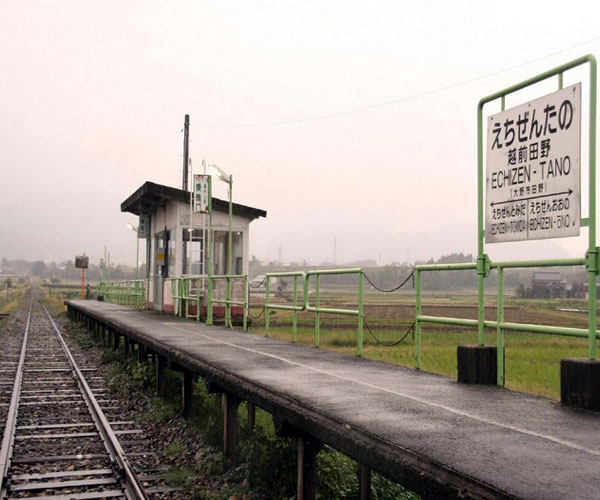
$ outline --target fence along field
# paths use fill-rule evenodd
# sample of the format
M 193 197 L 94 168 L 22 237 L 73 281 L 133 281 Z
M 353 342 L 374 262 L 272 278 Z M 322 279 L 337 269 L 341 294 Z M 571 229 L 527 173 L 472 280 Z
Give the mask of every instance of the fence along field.
M 587 339 L 537 335 L 529 332 L 504 332 L 506 355 L 506 388 L 536 394 L 556 399 L 560 399 L 560 359 L 567 357 L 585 357 L 587 352 Z M 405 288 L 390 294 L 382 294 L 366 284 L 363 299 L 365 329 L 362 355 L 366 358 L 415 367 L 415 337 L 411 330 L 415 317 L 415 294 L 409 283 Z M 562 309 L 586 310 L 587 301 L 583 299 L 524 299 L 508 294 L 504 302 L 505 320 L 511 322 L 586 328 L 588 315 Z M 422 326 L 421 355 L 421 370 L 453 377 L 457 376 L 456 345 L 473 343 L 477 338 L 477 329 L 449 325 L 430 324 Z M 463 289 L 452 291 L 423 291 L 422 314 L 432 316 L 456 317 L 477 319 L 477 296 L 474 289 Z M 350 354 L 356 354 L 357 321 L 355 317 L 321 313 L 320 318 L 320 347 Z M 328 308 L 356 309 L 357 305 L 357 290 L 347 280 L 341 284 L 338 277 L 322 277 L 319 305 Z M 278 339 L 292 341 L 292 310 L 272 310 L 269 315 L 269 335 Z M 264 294 L 264 290 L 250 294 L 251 333 L 265 335 Z M 315 345 L 314 312 L 297 312 L 297 342 L 308 345 Z M 269 301 L 273 304 L 289 305 L 293 303 L 292 291 L 286 287 L 283 292 L 271 292 Z M 494 320 L 496 316 L 496 295 L 490 292 L 485 301 L 485 320 Z M 487 329 L 485 344 L 496 344 L 496 331 Z M 310 290 L 309 301 L 313 300 Z

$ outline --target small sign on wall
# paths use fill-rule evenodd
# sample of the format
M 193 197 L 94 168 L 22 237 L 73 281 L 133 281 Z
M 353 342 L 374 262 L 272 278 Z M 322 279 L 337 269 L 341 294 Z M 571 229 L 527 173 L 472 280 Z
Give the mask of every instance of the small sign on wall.
M 150 216 L 146 214 L 142 214 L 139 216 L 138 229 L 138 238 L 144 239 L 148 238 L 150 226 Z
M 160 266 L 166 265 L 165 264 L 165 249 L 163 248 L 158 248 L 156 251 L 156 264 Z

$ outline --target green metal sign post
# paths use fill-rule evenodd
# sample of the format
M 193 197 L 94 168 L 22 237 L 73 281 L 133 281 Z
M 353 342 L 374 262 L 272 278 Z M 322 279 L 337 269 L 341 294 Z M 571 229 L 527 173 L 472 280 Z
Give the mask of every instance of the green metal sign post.
M 600 409 L 600 398 L 592 383 L 600 376 L 600 362 L 596 361 L 598 333 L 597 328 L 597 305 L 596 278 L 600 270 L 599 255 L 596 238 L 596 149 L 597 63 L 593 55 L 586 55 L 483 98 L 479 101 L 477 112 L 477 257 L 476 263 L 428 265 L 415 266 L 416 278 L 415 359 L 416 368 L 421 369 L 421 324 L 428 323 L 451 325 L 477 328 L 478 349 L 485 348 L 485 329 L 495 329 L 497 335 L 495 380 L 498 385 L 505 385 L 504 362 L 504 331 L 523 331 L 541 334 L 586 338 L 588 342 L 588 360 L 563 359 L 561 363 L 561 400 L 565 404 L 583 407 L 596 410 Z M 567 71 L 589 63 L 589 161 L 588 170 L 589 196 L 587 217 L 580 217 L 579 227 L 588 227 L 588 250 L 582 258 L 520 261 L 492 262 L 485 252 L 484 186 L 486 181 L 484 171 L 483 124 L 483 109 L 486 104 L 499 99 L 504 113 L 506 96 L 551 78 L 557 77 L 559 90 L 563 88 L 563 74 Z M 504 317 L 504 268 L 556 267 L 560 266 L 585 266 L 588 277 L 588 329 L 505 322 Z M 428 316 L 422 315 L 422 273 L 434 271 L 470 270 L 478 272 L 478 305 L 477 320 L 470 319 Z M 484 313 L 484 281 L 493 269 L 497 270 L 498 276 L 496 321 L 486 320 Z M 487 375 L 481 378 L 489 380 Z M 459 365 L 459 381 L 461 376 Z
M 484 281 L 491 268 L 488 256 L 484 252 L 485 231 L 484 224 L 484 185 L 485 181 L 484 172 L 483 147 L 483 109 L 486 104 L 500 98 L 503 111 L 504 109 L 506 96 L 547 79 L 557 76 L 559 89 L 563 87 L 563 76 L 564 72 L 585 64 L 590 64 L 589 118 L 589 194 L 588 217 L 581 220 L 581 226 L 588 226 L 588 251 L 586 255 L 586 268 L 588 273 L 589 295 L 588 354 L 590 359 L 596 359 L 596 329 L 597 325 L 596 302 L 596 278 L 598 271 L 597 259 L 598 251 L 596 244 L 596 103 L 597 81 L 597 66 L 596 59 L 591 55 L 586 55 L 569 62 L 483 98 L 479 102 L 477 110 L 477 173 L 478 195 L 477 199 L 478 227 L 478 252 L 477 262 L 478 284 L 478 339 L 479 345 L 484 345 L 485 341 L 484 319 Z M 505 267 L 520 267 L 517 262 L 508 262 Z M 499 284 L 499 292 L 503 290 Z

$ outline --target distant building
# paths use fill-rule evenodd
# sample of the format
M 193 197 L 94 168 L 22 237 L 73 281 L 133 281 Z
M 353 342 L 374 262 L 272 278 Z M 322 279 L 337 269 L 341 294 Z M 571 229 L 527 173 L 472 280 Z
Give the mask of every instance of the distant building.
M 534 272 L 531 284 L 531 297 L 538 298 L 563 298 L 567 296 L 567 287 L 566 280 L 563 279 L 560 272 Z

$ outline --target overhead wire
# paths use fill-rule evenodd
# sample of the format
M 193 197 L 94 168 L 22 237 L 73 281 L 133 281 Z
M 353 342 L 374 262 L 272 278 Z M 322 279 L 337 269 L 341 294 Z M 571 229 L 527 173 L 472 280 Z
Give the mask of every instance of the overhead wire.
M 515 69 L 567 52 L 576 48 L 596 42 L 600 40 L 600 36 L 593 38 L 539 57 L 532 59 L 482 75 L 425 91 L 408 95 L 395 99 L 374 104 L 349 109 L 341 111 L 293 119 L 274 121 L 268 122 L 220 124 L 201 124 L 196 126 L 203 128 L 242 128 L 265 127 L 294 124 L 319 120 L 347 115 L 371 110 L 397 104 L 408 101 L 432 95 L 482 80 Z

